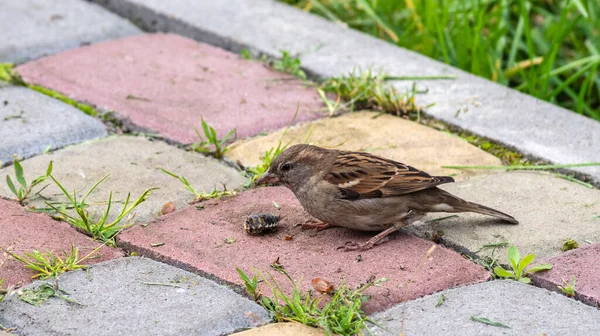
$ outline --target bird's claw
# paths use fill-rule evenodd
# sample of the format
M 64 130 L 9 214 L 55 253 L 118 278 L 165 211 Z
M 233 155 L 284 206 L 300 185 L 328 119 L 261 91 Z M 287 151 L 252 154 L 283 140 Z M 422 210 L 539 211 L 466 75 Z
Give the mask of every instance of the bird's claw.
M 338 249 L 342 249 L 346 252 L 353 251 L 363 251 L 371 249 L 374 245 L 374 244 L 368 241 L 368 242 L 360 244 L 355 242 L 347 242 L 342 246 L 338 247 Z

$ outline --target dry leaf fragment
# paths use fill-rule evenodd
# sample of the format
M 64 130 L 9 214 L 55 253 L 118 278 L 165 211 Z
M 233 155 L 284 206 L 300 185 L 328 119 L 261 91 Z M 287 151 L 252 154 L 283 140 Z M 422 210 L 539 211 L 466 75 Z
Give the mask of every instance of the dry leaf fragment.
M 171 201 L 167 202 L 169 203 L 164 204 L 162 208 L 161 209 L 161 215 L 165 215 L 173 212 L 177 209 L 176 208 L 175 204 Z
M 334 289 L 334 285 L 329 282 L 323 279 L 319 278 L 316 278 L 312 279 L 311 283 L 314 289 L 321 293 L 329 293 L 333 291 Z

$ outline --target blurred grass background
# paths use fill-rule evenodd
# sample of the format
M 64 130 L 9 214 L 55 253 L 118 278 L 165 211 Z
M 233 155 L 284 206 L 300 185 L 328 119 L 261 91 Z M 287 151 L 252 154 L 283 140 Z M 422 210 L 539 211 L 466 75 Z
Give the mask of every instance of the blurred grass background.
M 600 64 L 600 0 L 279 0 L 333 21 L 367 33 L 430 57 L 561 106 L 600 121 L 600 77 L 598 71 Z

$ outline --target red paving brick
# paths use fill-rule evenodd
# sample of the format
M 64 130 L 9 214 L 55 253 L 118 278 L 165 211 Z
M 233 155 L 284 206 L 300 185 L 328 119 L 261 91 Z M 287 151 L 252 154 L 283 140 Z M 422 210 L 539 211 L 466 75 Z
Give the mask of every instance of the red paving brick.
M 212 274 L 229 282 L 240 283 L 235 267 L 240 267 L 249 274 L 254 266 L 260 270 L 270 270 L 270 264 L 278 258 L 280 262 L 294 279 L 301 279 L 301 289 L 306 290 L 311 289 L 310 281 L 317 276 L 337 284 L 343 280 L 353 286 L 363 283 L 372 276 L 391 278 L 382 287 L 370 290 L 374 297 L 365 307 L 368 312 L 379 311 L 403 300 L 407 300 L 459 285 L 476 283 L 487 280 L 489 275 L 485 270 L 451 250 L 438 246 L 431 255 L 431 260 L 426 259 L 425 255 L 433 243 L 405 233 L 397 234 L 388 242 L 365 252 L 345 252 L 335 249 L 347 241 L 364 241 L 373 235 L 341 228 L 335 228 L 322 231 L 302 230 L 296 225 L 302 223 L 308 216 L 290 191 L 282 187 L 273 187 L 252 190 L 231 198 L 207 202 L 202 210 L 192 207 L 167 215 L 145 227 L 137 226 L 121 234 L 118 239 L 120 246 L 162 261 Z M 276 233 L 264 236 L 248 236 L 243 229 L 245 216 L 259 213 L 272 213 L 282 215 L 280 227 Z M 292 235 L 294 240 L 285 240 L 286 235 Z M 273 204 L 273 200 L 281 207 L 278 211 Z M 160 243 L 165 244 L 156 248 L 150 245 Z M 285 279 L 280 275 L 279 280 L 285 285 Z M 363 261 L 356 261 L 359 253 Z
M 0 199 L 0 247 L 4 249 L 10 249 L 21 255 L 35 249 L 41 252 L 49 252 L 62 253 L 62 251 L 70 251 L 71 245 L 79 248 L 80 257 L 83 257 L 94 249 L 98 247 L 99 243 L 92 241 L 86 236 L 78 232 L 65 222 L 55 221 L 45 214 L 27 212 L 16 202 Z M 0 279 L 6 278 L 4 286 L 29 283 L 34 272 L 23 267 L 22 263 L 6 255 L 4 251 L 0 251 Z M 123 252 L 119 249 L 104 246 L 99 250 L 95 257 L 88 259 L 84 264 L 91 264 L 123 256 Z
M 156 131 L 167 137 L 183 143 L 189 143 L 197 140 L 193 127 L 200 129 L 201 116 L 216 129 L 221 136 L 235 127 L 239 138 L 285 127 L 292 120 L 299 102 L 300 108 L 296 123 L 321 117 L 321 101 L 314 88 L 309 88 L 288 75 L 272 71 L 258 62 L 241 59 L 238 55 L 176 35 L 164 34 L 147 34 L 138 36 L 91 45 L 44 58 L 18 67 L 17 71 L 29 82 L 43 85 L 80 101 L 87 101 L 103 109 L 116 111 L 120 116 L 128 118 L 137 126 Z
M 563 253 L 555 257 L 548 258 L 544 260 L 540 260 L 539 263 L 544 263 L 548 262 L 553 264 L 552 270 L 539 273 L 534 273 L 532 276 L 535 284 L 550 290 L 560 292 L 557 286 L 564 286 L 563 279 L 570 284 L 573 276 L 576 278 L 576 298 L 585 303 L 596 306 L 600 306 L 600 265 L 598 262 L 600 259 L 600 242 Z

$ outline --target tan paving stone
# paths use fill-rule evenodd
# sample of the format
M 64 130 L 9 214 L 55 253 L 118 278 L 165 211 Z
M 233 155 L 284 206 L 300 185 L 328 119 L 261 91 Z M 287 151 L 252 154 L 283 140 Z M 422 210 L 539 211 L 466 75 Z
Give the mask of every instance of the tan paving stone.
M 232 334 L 232 336 L 302 336 L 319 336 L 326 335 L 324 331 L 319 329 L 310 327 L 299 323 L 273 323 L 260 327 Z
M 292 143 L 303 143 L 309 133 L 308 142 L 319 146 L 349 150 L 355 150 L 366 151 L 408 164 L 436 175 L 447 175 L 456 174 L 456 180 L 485 171 L 467 171 L 455 170 L 440 168 L 444 165 L 501 165 L 501 161 L 492 155 L 485 152 L 457 137 L 404 119 L 389 115 L 379 115 L 373 112 L 356 112 L 335 118 L 324 119 L 290 128 L 282 139 L 283 129 L 271 134 L 237 142 L 232 147 L 227 156 L 232 159 L 241 161 L 245 165 L 250 166 L 258 164 L 261 156 L 272 147 L 276 147 L 281 138 L 284 144 L 292 139 Z

